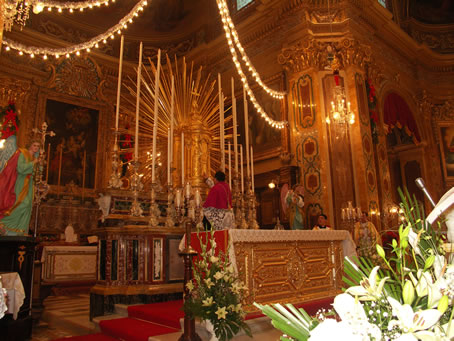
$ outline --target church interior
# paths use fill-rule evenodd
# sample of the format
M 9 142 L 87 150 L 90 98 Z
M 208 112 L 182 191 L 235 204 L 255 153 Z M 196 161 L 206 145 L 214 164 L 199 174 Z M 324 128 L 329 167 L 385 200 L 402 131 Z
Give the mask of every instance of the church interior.
M 40 138 L 40 167 L 36 168 L 29 230 L 0 236 L 0 273 L 19 272 L 26 295 L 17 319 L 7 315 L 0 324 L 8 340 L 50 340 L 99 332 L 99 321 L 130 305 L 157 303 L 164 312 L 168 303 L 183 299 L 185 268 L 180 256 L 182 236 L 202 225 L 202 207 L 210 189 L 204 180 L 221 169 L 232 192 L 233 228 L 218 244 L 232 242 L 239 275 L 250 291 L 242 305 L 254 312 L 253 302 L 322 302 L 340 291 L 342 255 L 355 251 L 355 225 L 364 211 L 383 241 L 397 232 L 400 221 L 398 188 L 405 189 L 430 213 L 434 205 L 415 180 L 421 178 L 435 203 L 454 185 L 454 0 L 90 0 L 80 1 L 0 0 L 2 34 L 0 60 L 0 130 L 3 140 L 14 134 L 21 149 Z M 319 216 L 325 217 L 323 239 L 313 239 L 307 232 L 320 225 Z M 140 340 L 131 336 L 104 335 L 92 340 Z M 262 340 L 279 338 L 272 330 L 255 334 Z M 177 340 L 179 325 L 170 327 L 172 337 L 152 340 Z M 297 194 L 296 204 L 287 198 Z M 144 330 L 140 324 L 127 327 Z M 75 328 L 78 317 L 85 321 Z

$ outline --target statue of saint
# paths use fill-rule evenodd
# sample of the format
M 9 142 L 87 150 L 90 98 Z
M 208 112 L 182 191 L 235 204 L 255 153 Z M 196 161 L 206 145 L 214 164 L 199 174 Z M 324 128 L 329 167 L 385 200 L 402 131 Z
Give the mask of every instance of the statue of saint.
M 1 170 L 0 177 L 0 235 L 7 235 L 11 236 L 22 235 L 28 235 L 30 218 L 31 217 L 34 194 L 33 177 L 34 172 L 38 166 L 39 156 L 40 141 L 36 140 L 32 140 L 26 148 L 18 148 L 9 159 L 5 167 Z M 15 136 L 12 136 L 7 139 L 13 139 L 15 144 Z

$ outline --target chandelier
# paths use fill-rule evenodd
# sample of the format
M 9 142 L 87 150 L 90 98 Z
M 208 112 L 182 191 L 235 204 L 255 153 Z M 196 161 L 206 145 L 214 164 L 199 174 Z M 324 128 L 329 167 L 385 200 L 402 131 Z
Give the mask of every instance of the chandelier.
M 336 82 L 336 85 L 333 90 L 333 101 L 331 101 L 331 106 L 329 114 L 326 118 L 326 122 L 329 124 L 333 123 L 341 125 L 351 125 L 355 123 L 355 115 L 351 108 L 351 102 L 346 102 L 345 89 Z
M 26 22 L 29 17 L 29 12 L 32 5 L 31 3 L 25 0 L 6 0 L 4 3 L 4 9 L 2 14 L 4 22 L 4 31 L 11 31 L 12 26 L 14 23 L 19 24 L 21 28 L 24 27 Z

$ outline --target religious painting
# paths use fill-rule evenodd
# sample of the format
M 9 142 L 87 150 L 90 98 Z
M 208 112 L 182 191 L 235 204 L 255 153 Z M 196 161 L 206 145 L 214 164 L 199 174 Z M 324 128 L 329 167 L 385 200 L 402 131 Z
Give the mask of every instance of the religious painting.
M 253 147 L 255 159 L 270 158 L 276 156 L 280 153 L 282 144 L 281 139 L 281 130 L 270 126 L 261 116 L 256 110 L 252 103 L 248 98 L 248 130 L 249 146 Z M 253 91 L 257 101 L 265 112 L 273 119 L 279 121 L 283 119 L 284 115 L 284 106 L 283 101 L 274 98 L 270 96 L 261 88 L 255 87 Z M 238 143 L 243 145 L 243 149 L 246 146 L 245 141 L 246 131 L 245 133 L 244 108 L 244 100 L 241 94 L 237 99 L 238 136 Z M 279 73 L 267 86 L 275 90 L 281 90 L 282 77 Z M 242 154 L 245 155 L 245 149 Z
M 439 122 L 439 129 L 441 158 L 442 167 L 443 171 L 446 181 L 454 182 L 454 125 L 450 122 Z
M 98 129 L 99 111 L 94 109 L 51 99 L 46 100 L 45 120 L 49 126 L 57 135 L 49 139 L 49 145 L 46 146 L 46 151 L 49 151 L 48 156 L 49 168 L 46 175 L 49 184 L 58 186 L 75 185 L 82 188 L 95 188 L 95 183 Z

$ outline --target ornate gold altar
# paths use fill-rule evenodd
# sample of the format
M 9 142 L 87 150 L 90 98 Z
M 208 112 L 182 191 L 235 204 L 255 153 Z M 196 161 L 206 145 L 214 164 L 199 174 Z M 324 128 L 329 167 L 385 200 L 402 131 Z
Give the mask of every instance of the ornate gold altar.
M 254 311 L 253 301 L 264 304 L 273 303 L 299 303 L 316 299 L 332 297 L 341 292 L 343 268 L 343 257 L 355 254 L 355 246 L 348 231 L 290 231 L 264 230 L 260 231 L 252 230 L 229 230 L 229 238 L 234 254 L 230 253 L 234 257 L 240 279 L 244 282 L 249 291 L 243 302 L 247 311 Z

